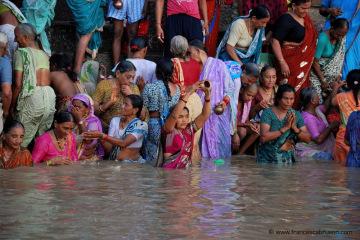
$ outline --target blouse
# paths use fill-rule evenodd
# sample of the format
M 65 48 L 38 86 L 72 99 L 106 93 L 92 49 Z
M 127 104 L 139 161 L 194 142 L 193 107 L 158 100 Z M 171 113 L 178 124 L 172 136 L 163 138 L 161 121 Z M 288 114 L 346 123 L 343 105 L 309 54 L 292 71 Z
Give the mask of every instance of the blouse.
M 229 37 L 227 43 L 231 46 L 246 49 L 249 47 L 253 39 L 250 35 L 246 26 L 245 20 L 243 19 L 237 19 L 231 26 Z
M 331 43 L 329 38 L 327 34 L 325 32 L 321 32 L 319 35 L 315 54 L 315 58 L 318 59 L 323 58 L 321 57 L 330 58 L 334 53 L 335 49 L 335 45 Z
M 305 27 L 303 26 L 298 22 L 289 14 L 284 14 L 277 20 L 273 29 L 273 37 L 282 43 L 283 41 L 290 42 L 301 43 L 303 40 L 305 36 Z

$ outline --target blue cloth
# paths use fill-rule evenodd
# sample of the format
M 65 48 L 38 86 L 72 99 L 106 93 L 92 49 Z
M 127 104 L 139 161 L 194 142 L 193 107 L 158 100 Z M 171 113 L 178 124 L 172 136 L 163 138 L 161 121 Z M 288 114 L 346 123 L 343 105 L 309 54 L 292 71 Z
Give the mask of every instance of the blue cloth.
M 249 47 L 245 52 L 245 50 L 241 50 L 234 48 L 236 53 L 243 63 L 259 63 L 261 51 L 262 49 L 262 40 L 265 34 L 265 28 L 261 28 L 257 30 Z M 226 50 L 226 47 L 227 43 L 230 33 L 232 24 L 239 19 L 246 19 L 250 17 L 248 16 L 243 16 L 236 18 L 229 26 L 226 32 L 217 49 L 216 58 L 218 58 L 224 61 L 231 61 L 233 60 L 229 55 Z
M 2 84 L 6 83 L 8 84 L 12 84 L 12 68 L 11 63 L 9 58 L 5 57 L 0 57 L 0 83 Z
M 360 167 L 360 111 L 356 111 L 351 113 L 348 120 L 346 129 L 345 138 L 348 142 L 350 146 L 350 150 L 347 157 L 346 166 L 351 167 Z
M 322 0 L 321 4 L 323 8 L 324 7 L 328 8 L 333 7 L 342 9 L 342 14 L 337 17 L 340 18 L 346 18 L 349 22 L 350 25 L 349 30 L 346 36 L 346 53 L 343 70 L 342 77 L 345 80 L 347 75 L 351 70 L 360 68 L 360 35 L 359 31 L 360 27 L 360 10 L 354 15 L 356 11 L 358 4 L 358 0 Z M 330 28 L 330 20 L 327 20 L 324 29 L 326 30 Z
M 142 13 L 145 1 L 146 0 L 122 0 L 123 2 L 123 7 L 120 9 L 116 9 L 113 4 L 113 0 L 109 0 L 109 4 L 107 17 L 113 18 L 117 20 L 123 20 L 127 19 L 128 23 L 132 24 L 133 23 L 137 22 L 142 19 L 143 16 Z
M 46 28 L 51 26 L 51 22 L 55 16 L 55 12 L 56 0 L 24 0 L 21 10 L 25 17 L 28 22 L 34 26 L 39 37 L 40 43 L 41 41 L 42 48 L 49 56 L 51 55 L 50 44 L 47 37 L 46 32 Z
M 92 33 L 91 39 L 88 45 L 88 48 L 95 51 L 100 47 L 102 42 L 100 32 L 105 22 L 104 17 L 104 11 L 102 7 L 106 6 L 106 0 L 93 0 L 89 1 L 83 0 L 66 0 L 69 7 L 72 12 L 73 16 L 76 23 L 76 27 L 77 33 L 81 36 L 88 35 L 86 34 Z

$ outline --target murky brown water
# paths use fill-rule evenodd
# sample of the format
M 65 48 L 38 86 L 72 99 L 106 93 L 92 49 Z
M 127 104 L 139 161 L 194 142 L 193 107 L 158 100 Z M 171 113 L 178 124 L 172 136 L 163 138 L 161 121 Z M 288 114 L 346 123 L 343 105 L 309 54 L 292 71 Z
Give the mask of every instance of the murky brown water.
M 144 165 L 122 164 L 106 161 L 96 164 L 86 164 L 58 167 L 46 167 L 22 168 L 0 172 L 0 239 L 7 239 L 238 239 L 360 239 L 360 169 L 349 169 L 330 162 L 305 162 L 290 166 L 257 165 L 252 159 L 237 159 L 218 167 L 209 161 L 188 170 L 165 171 Z M 290 235 L 275 234 L 278 230 L 311 231 L 325 230 L 334 231 L 352 231 L 352 234 L 322 234 L 294 233 Z

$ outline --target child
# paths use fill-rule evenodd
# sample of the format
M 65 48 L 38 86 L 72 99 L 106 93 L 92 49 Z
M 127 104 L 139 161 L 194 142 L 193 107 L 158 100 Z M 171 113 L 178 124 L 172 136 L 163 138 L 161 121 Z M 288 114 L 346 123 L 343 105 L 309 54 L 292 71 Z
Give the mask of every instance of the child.
M 249 120 L 249 115 L 252 104 L 252 102 L 258 91 L 258 87 L 256 84 L 252 84 L 245 87 L 241 93 L 239 99 L 238 107 L 237 124 L 237 133 L 234 134 L 232 143 L 233 151 L 235 153 L 240 149 L 240 154 L 244 154 L 247 148 L 256 140 L 259 133 L 259 125 L 250 121 Z M 240 141 L 243 141 L 247 135 L 251 133 L 255 133 L 256 139 L 255 137 L 254 141 L 252 136 L 250 145 L 245 141 L 243 146 L 239 149 Z

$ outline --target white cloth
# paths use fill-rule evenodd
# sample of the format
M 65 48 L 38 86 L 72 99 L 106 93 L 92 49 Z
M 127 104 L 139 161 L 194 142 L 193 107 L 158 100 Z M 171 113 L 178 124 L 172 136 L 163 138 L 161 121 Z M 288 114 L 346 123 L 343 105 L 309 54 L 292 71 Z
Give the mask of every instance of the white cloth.
M 136 81 L 138 76 L 142 76 L 144 79 L 145 83 L 152 83 L 157 80 L 155 72 L 156 68 L 156 63 L 153 62 L 145 59 L 133 59 L 129 58 L 127 60 L 133 63 L 136 68 L 136 75 L 134 79 L 134 81 Z

